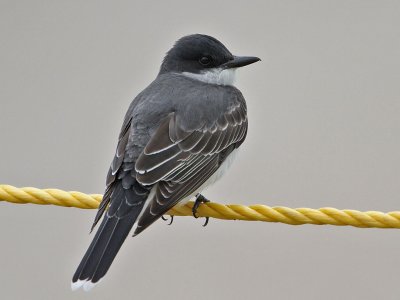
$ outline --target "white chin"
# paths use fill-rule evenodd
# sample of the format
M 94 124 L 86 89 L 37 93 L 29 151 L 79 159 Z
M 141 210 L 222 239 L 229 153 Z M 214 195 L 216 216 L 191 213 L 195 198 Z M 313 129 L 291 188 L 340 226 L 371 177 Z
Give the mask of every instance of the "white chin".
M 190 78 L 198 80 L 206 83 L 220 85 L 228 85 L 233 86 L 235 81 L 236 69 L 236 68 L 227 69 L 213 68 L 201 73 L 196 74 L 198 73 L 183 72 L 182 74 Z

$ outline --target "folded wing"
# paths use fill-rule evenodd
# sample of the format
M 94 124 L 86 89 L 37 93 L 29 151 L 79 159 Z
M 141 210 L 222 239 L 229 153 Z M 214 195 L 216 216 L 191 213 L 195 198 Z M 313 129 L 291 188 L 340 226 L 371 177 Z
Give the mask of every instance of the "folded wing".
M 152 198 L 139 219 L 135 234 L 139 233 L 183 199 L 194 194 L 220 166 L 227 156 L 244 141 L 247 131 L 247 115 L 244 103 L 238 103 L 226 112 L 222 113 L 215 121 L 209 124 L 201 124 L 196 130 L 186 130 L 179 117 L 174 113 L 170 114 L 161 124 L 146 146 L 136 162 L 135 167 L 138 182 L 144 185 L 153 185 L 154 192 Z

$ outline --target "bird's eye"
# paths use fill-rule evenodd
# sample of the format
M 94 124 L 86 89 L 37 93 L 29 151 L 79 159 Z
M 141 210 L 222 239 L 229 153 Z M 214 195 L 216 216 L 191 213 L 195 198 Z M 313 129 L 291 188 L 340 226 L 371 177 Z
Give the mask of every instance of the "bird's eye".
M 207 66 L 211 64 L 212 62 L 212 58 L 208 56 L 203 56 L 203 57 L 199 59 L 199 63 L 204 66 Z

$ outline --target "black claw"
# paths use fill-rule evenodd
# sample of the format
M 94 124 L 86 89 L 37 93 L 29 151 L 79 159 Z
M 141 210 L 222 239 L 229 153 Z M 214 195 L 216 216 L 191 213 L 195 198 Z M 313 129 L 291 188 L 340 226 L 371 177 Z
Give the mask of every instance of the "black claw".
M 201 202 L 197 201 L 197 198 L 192 208 L 192 213 L 194 218 L 198 218 L 198 216 L 196 215 L 198 207 L 199 207 L 200 203 Z
M 173 222 L 174 217 L 172 214 L 170 217 L 170 222 L 166 225 L 171 225 Z M 168 221 L 168 218 L 163 216 L 161 216 L 161 219 L 164 221 Z
M 198 206 L 196 208 L 194 205 L 192 211 L 193 217 L 197 219 L 198 218 L 197 214 L 197 210 Z
M 196 199 L 192 209 L 192 213 L 195 218 L 198 218 L 197 213 L 197 211 L 201 203 L 204 203 L 211 202 L 203 196 L 204 195 L 198 194 L 196 197 Z M 206 217 L 206 220 L 204 224 L 203 223 L 203 227 L 207 226 L 207 225 L 209 221 L 209 217 Z
M 192 209 L 192 213 L 195 218 L 198 218 L 197 213 L 197 211 L 201 203 L 205 203 L 210 201 L 206 199 L 203 195 L 199 194 L 196 197 L 196 199 Z

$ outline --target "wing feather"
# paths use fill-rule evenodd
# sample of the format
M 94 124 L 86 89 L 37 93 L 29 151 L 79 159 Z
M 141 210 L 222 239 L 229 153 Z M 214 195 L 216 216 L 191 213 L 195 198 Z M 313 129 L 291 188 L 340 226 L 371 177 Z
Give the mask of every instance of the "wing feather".
M 193 148 L 191 152 L 194 154 L 197 154 L 203 151 L 203 150 L 207 145 L 212 136 L 212 133 L 210 131 L 206 131 L 204 134 L 204 135 L 197 145 Z
M 99 221 L 107 208 L 110 202 L 112 195 L 115 191 L 114 192 L 113 186 L 117 172 L 119 171 L 123 163 L 124 155 L 131 131 L 132 118 L 125 119 L 120 133 L 118 142 L 116 152 L 110 167 L 106 180 L 106 190 L 103 197 L 102 201 L 100 204 L 91 229 L 92 231 L 96 225 Z
M 246 106 L 237 104 L 224 113 L 211 124 L 201 126 L 193 130 L 185 130 L 181 119 L 174 114 L 170 114 L 160 125 L 139 157 L 136 162 L 135 168 L 137 172 L 136 177 L 139 182 L 144 185 L 155 185 L 156 190 L 153 197 L 140 218 L 135 234 L 139 233 L 172 207 L 186 197 L 190 196 L 197 191 L 218 168 L 223 161 L 235 147 L 230 145 L 240 145 L 247 131 Z

